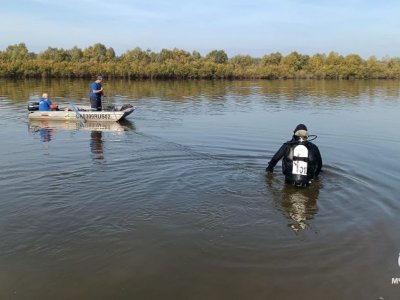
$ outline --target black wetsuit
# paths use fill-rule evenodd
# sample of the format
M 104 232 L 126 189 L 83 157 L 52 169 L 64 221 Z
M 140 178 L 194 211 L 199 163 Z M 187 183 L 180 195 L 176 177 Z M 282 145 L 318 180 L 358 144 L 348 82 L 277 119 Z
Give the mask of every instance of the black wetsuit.
M 293 136 L 292 140 L 284 143 L 281 147 L 271 159 L 266 170 L 268 172 L 273 172 L 273 169 L 279 160 L 283 158 L 282 165 L 282 169 L 286 182 L 294 185 L 305 186 L 309 184 L 311 180 L 319 175 L 322 167 L 322 160 L 320 152 L 317 146 L 311 142 L 307 141 L 302 141 L 298 136 Z M 308 150 L 307 157 L 294 156 L 295 148 L 300 145 L 304 146 Z M 301 172 L 297 169 L 300 164 L 301 166 Z

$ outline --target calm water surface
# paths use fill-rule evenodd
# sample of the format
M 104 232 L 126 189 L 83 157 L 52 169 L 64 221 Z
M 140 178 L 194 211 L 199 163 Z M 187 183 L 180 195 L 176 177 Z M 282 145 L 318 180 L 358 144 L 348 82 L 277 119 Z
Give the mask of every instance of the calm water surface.
M 0 299 L 400 299 L 400 284 L 392 284 L 392 278 L 400 278 L 400 224 L 399 211 L 400 137 L 399 133 L 400 81 L 233 81 L 153 82 L 105 81 L 105 87 L 110 103 L 135 105 L 138 109 L 121 124 L 91 124 L 27 122 L 27 99 L 35 99 L 44 91 L 49 92 L 53 100 L 61 105 L 69 101 L 88 103 L 88 81 L 16 81 L 0 80 Z M 266 164 L 282 143 L 290 138 L 293 129 L 299 123 L 306 123 L 311 134 L 315 134 L 324 162 L 323 173 L 313 186 L 302 190 L 285 185 L 279 163 L 273 176 L 264 175 Z

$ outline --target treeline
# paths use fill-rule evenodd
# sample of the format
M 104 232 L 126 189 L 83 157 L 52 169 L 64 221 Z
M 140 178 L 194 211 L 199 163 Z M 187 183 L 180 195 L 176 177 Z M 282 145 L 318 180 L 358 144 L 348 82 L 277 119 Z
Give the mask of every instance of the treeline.
M 327 54 L 304 55 L 294 52 L 285 56 L 278 52 L 269 54 L 259 58 L 255 58 L 248 55 L 237 55 L 229 58 L 224 50 L 214 50 L 203 56 L 197 51 L 189 52 L 179 49 L 164 49 L 159 52 L 137 48 L 128 51 L 118 56 L 113 49 L 102 44 L 98 43 L 83 49 L 76 47 L 70 49 L 48 48 L 44 51 L 37 54 L 29 51 L 24 43 L 7 46 L 5 51 L 0 51 L 0 77 L 19 78 L 87 78 L 100 74 L 109 78 L 152 79 L 400 79 L 400 59 L 387 57 L 380 60 L 373 56 L 365 60 L 356 54 L 352 54 L 344 56 L 334 52 Z

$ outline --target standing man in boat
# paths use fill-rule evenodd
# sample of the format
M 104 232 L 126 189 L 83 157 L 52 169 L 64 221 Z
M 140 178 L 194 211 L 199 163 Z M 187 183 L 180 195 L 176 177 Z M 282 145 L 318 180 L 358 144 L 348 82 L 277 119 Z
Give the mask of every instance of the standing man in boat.
M 290 184 L 297 186 L 306 186 L 311 183 L 311 181 L 319 175 L 322 167 L 322 160 L 320 152 L 317 146 L 308 140 L 309 136 L 307 127 L 303 124 L 298 124 L 295 129 L 291 140 L 283 144 L 281 147 L 272 158 L 268 164 L 266 171 L 272 173 L 275 166 L 279 160 L 283 158 L 282 165 L 283 174 L 285 175 L 285 181 Z
M 95 110 L 100 111 L 102 110 L 102 102 L 103 88 L 101 84 L 102 80 L 102 78 L 101 76 L 97 76 L 95 81 L 90 85 L 90 98 L 91 108 Z

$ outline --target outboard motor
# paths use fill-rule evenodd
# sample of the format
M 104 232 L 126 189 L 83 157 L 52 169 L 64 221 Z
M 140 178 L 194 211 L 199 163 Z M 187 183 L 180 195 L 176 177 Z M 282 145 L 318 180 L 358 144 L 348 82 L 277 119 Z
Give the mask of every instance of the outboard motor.
M 122 105 L 122 107 L 120 108 L 120 112 L 121 111 L 134 107 L 130 104 L 126 104 Z
M 29 101 L 28 104 L 28 111 L 35 111 L 39 110 L 39 101 Z

